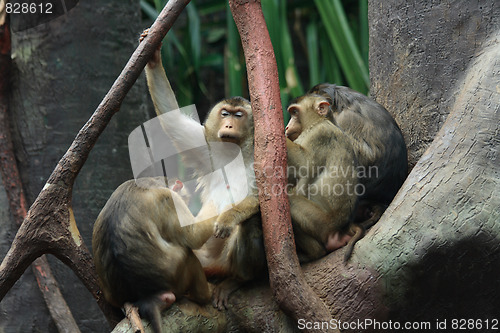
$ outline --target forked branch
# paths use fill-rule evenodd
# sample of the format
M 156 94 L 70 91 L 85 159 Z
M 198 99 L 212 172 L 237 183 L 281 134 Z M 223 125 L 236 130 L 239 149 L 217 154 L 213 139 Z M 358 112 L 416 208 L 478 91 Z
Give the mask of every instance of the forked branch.
M 88 157 L 99 136 L 104 130 L 112 117 L 119 109 L 124 98 L 142 71 L 151 56 L 188 2 L 188 0 L 170 0 L 151 28 L 148 38 L 149 42 L 140 44 L 103 100 L 89 120 L 79 132 L 67 152 L 61 159 L 50 176 L 45 186 L 31 207 L 19 230 L 9 251 L 0 266 L 0 301 L 31 263 L 38 257 L 46 253 L 53 254 L 70 267 L 77 275 L 97 300 L 99 305 L 110 322 L 115 323 L 122 315 L 111 307 L 103 298 L 99 289 L 92 258 L 79 233 L 71 207 L 71 199 L 72 189 L 75 179 Z

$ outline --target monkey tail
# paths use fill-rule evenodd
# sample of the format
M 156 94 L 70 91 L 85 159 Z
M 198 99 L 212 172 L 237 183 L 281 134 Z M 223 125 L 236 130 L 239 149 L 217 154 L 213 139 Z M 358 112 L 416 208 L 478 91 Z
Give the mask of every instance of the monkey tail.
M 351 228 L 355 229 L 355 233 L 353 237 L 351 238 L 346 246 L 346 251 L 344 255 L 344 261 L 343 259 L 344 264 L 347 263 L 351 256 L 354 248 L 355 243 L 365 236 L 365 229 L 363 225 L 359 224 L 354 224 Z
M 368 229 L 378 222 L 378 221 L 383 214 L 384 212 L 387 207 L 387 205 L 381 204 L 374 204 L 371 208 L 371 217 L 366 220 L 359 223 L 366 230 Z

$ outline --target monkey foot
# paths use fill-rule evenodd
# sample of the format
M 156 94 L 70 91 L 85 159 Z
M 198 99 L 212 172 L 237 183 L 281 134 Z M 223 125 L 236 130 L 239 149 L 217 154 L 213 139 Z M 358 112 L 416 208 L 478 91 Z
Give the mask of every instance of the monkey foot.
M 228 299 L 231 293 L 238 289 L 241 285 L 241 283 L 233 279 L 228 278 L 223 281 L 214 288 L 213 297 L 212 303 L 214 307 L 221 311 L 227 308 L 228 303 Z
M 330 234 L 326 243 L 325 247 L 328 253 L 338 249 L 347 245 L 352 236 L 348 234 L 341 235 L 339 232 L 337 232 L 333 234 Z

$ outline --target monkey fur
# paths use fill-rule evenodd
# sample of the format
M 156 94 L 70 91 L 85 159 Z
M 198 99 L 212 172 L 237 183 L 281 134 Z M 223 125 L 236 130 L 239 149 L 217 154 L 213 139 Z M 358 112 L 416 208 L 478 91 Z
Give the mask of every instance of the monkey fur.
M 219 102 L 210 111 L 202 128 L 208 146 L 220 142 L 237 144 L 240 148 L 245 166 L 244 174 L 237 178 L 246 182 L 251 190 L 247 198 L 230 209 L 219 215 L 212 225 L 212 231 L 218 230 L 217 237 L 213 234 L 203 246 L 195 252 L 208 276 L 228 278 L 215 288 L 213 298 L 214 306 L 220 309 L 225 307 L 228 295 L 240 285 L 234 282 L 248 281 L 260 276 L 265 276 L 266 265 L 258 200 L 256 195 L 255 176 L 253 169 L 253 120 L 250 102 L 242 97 L 232 97 Z M 146 66 L 146 75 L 149 89 L 157 114 L 161 115 L 176 108 L 177 104 L 163 67 L 158 49 L 153 58 Z M 232 203 L 221 199 L 227 188 L 225 181 L 214 175 L 213 177 L 203 177 L 200 181 L 202 207 L 196 219 L 203 220 L 205 215 L 210 216 L 216 211 L 222 211 Z M 176 144 L 177 151 L 181 152 L 195 145 L 199 145 L 199 139 L 195 143 L 191 134 L 200 130 L 201 125 L 188 116 L 181 114 L 172 121 L 161 125 Z M 208 174 L 203 166 L 207 164 L 209 156 L 199 155 L 183 157 L 184 163 L 195 170 L 198 177 Z M 146 30 L 141 39 L 147 36 Z
M 155 333 L 161 333 L 160 312 L 171 305 L 175 300 L 185 296 L 200 304 L 207 303 L 211 296 L 206 278 L 201 265 L 192 250 L 201 247 L 210 236 L 213 229 L 211 221 L 180 227 L 178 215 L 189 216 L 191 213 L 178 194 L 166 188 L 166 179 L 162 177 L 140 179 L 140 186 L 133 180 L 128 181 L 119 186 L 108 200 L 95 222 L 92 241 L 93 255 L 100 283 L 107 301 L 117 307 L 122 307 L 125 302 L 131 302 L 138 306 L 140 314 L 151 321 Z
M 396 122 L 384 107 L 368 97 L 347 87 L 326 83 L 322 83 L 311 88 L 307 94 L 315 94 L 325 97 L 331 106 L 331 114 L 327 117 L 340 127 L 351 139 L 355 153 L 363 172 L 358 173 L 360 183 L 364 185 L 366 191 L 360 198 L 360 202 L 357 212 L 357 222 L 363 222 L 364 227 L 370 227 L 379 219 L 385 209 L 389 205 L 406 178 L 408 172 L 407 167 L 407 151 L 403 136 Z
M 310 94 L 296 99 L 288 108 L 291 118 L 286 128 L 289 174 L 289 182 L 297 184 L 289 193 L 292 220 L 299 259 L 303 262 L 314 260 L 325 255 L 332 238 L 347 235 L 352 236 L 348 243 L 345 260 L 351 255 L 353 245 L 363 234 L 362 228 L 352 223 L 357 203 L 357 196 L 355 192 L 358 182 L 356 173 L 357 161 L 350 139 L 344 132 L 328 119 L 330 112 L 330 103 L 322 96 Z

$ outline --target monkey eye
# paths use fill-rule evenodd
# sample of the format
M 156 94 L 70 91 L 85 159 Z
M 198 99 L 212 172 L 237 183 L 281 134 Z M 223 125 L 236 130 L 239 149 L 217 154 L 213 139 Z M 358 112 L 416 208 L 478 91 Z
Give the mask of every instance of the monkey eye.
M 223 109 L 221 112 L 221 116 L 224 117 L 226 117 L 230 114 L 227 110 Z
M 239 118 L 243 116 L 243 112 L 239 111 L 235 113 L 234 116 L 238 117 Z
M 289 106 L 288 111 L 290 114 L 290 115 L 294 116 L 297 115 L 298 111 L 298 108 L 296 107 L 290 107 Z

